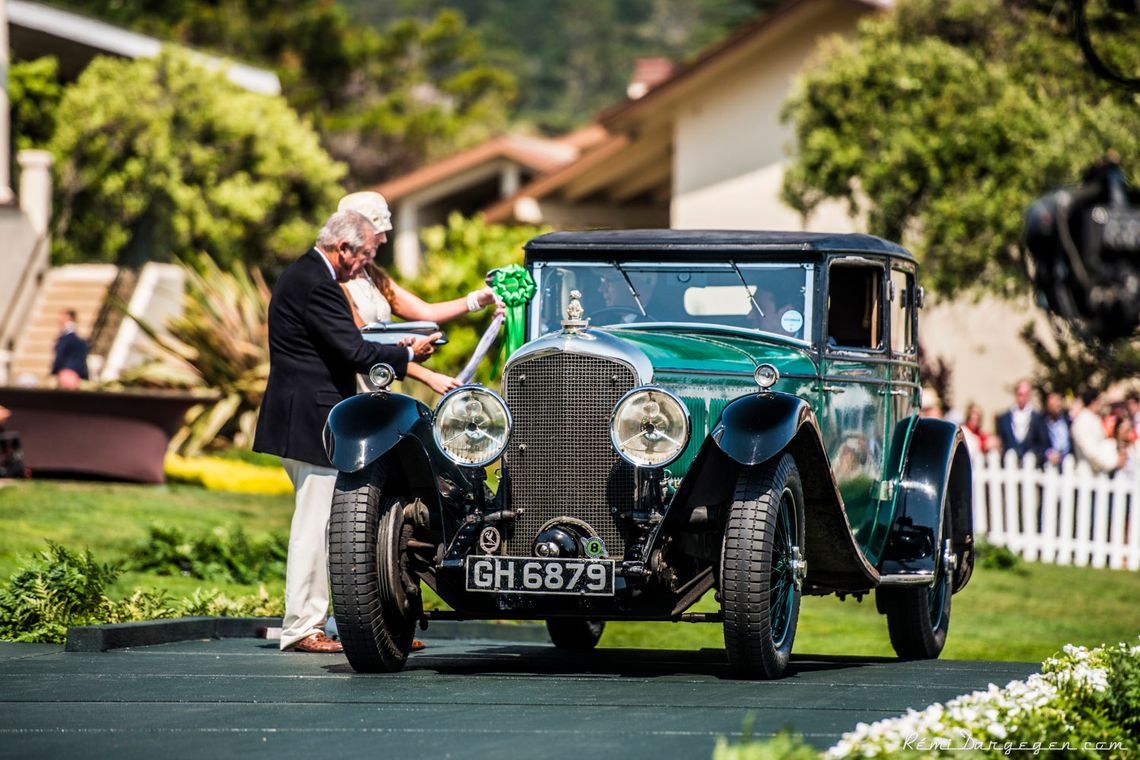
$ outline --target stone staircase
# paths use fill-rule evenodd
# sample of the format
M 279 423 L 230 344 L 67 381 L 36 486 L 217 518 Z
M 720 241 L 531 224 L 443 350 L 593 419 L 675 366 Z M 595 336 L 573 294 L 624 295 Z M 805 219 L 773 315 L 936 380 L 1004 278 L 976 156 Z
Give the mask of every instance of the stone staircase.
M 117 267 L 109 264 L 79 264 L 52 268 L 47 274 L 43 286 L 24 329 L 16 344 L 10 368 L 10 382 L 23 385 L 37 384 L 42 386 L 51 384 L 50 370 L 54 355 L 54 344 L 59 332 L 59 314 L 66 309 L 74 309 L 77 313 L 77 332 L 82 338 L 88 339 L 105 300 L 108 290 L 115 278 Z

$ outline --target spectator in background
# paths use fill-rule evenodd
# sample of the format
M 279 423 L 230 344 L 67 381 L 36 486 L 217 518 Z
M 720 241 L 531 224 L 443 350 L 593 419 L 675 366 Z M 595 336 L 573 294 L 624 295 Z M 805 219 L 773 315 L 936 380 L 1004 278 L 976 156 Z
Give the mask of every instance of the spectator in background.
M 965 419 L 962 426 L 964 430 L 973 435 L 977 443 L 977 451 L 983 453 L 989 451 L 994 444 L 993 438 L 982 429 L 983 421 L 983 413 L 981 407 L 976 403 L 972 402 L 967 405 Z
M 1105 434 L 1103 424 L 1099 414 L 1101 400 L 1098 392 L 1087 388 L 1079 394 L 1083 406 L 1074 417 L 1070 429 L 1072 449 L 1079 462 L 1083 461 L 1088 462 L 1094 473 L 1104 472 L 1109 473 L 1123 466 L 1127 461 L 1127 453 L 1119 450 L 1115 440 Z
M 921 401 L 919 414 L 923 417 L 942 418 L 943 411 L 940 397 L 936 390 L 928 388 L 923 388 L 921 394 Z
M 1049 446 L 1046 452 L 1046 458 L 1052 465 L 1059 465 L 1065 456 L 1071 453 L 1072 449 L 1070 434 L 1071 421 L 1065 408 L 1062 396 L 1056 392 L 1050 392 L 1046 398 L 1044 417 L 1049 439 Z
M 0 405 L 0 430 L 3 430 L 4 426 L 10 418 L 11 414 L 9 410 L 5 406 Z
M 1029 381 L 1023 379 L 1016 384 L 1014 394 L 1015 402 L 1011 409 L 996 418 L 996 432 L 1001 440 L 1003 457 L 1007 451 L 1015 451 L 1020 459 L 1028 453 L 1033 453 L 1039 463 L 1044 461 L 1049 445 L 1049 437 L 1044 418 L 1041 414 L 1030 406 L 1032 387 Z
M 1140 430 L 1140 393 L 1133 391 L 1127 395 L 1125 402 L 1127 411 L 1131 418 L 1134 431 Z
M 1131 416 L 1126 412 L 1118 416 L 1114 429 L 1114 439 L 1116 443 L 1118 452 L 1122 452 L 1125 456 L 1125 461 L 1121 465 L 1119 471 L 1124 473 L 1130 477 L 1135 478 L 1140 474 L 1140 443 L 1137 442 L 1136 429 L 1133 424 Z
M 56 379 L 57 387 L 64 389 L 77 389 L 81 381 L 89 380 L 87 365 L 88 343 L 76 334 L 77 313 L 70 308 L 60 313 L 60 334 L 55 343 L 53 363 L 51 373 Z

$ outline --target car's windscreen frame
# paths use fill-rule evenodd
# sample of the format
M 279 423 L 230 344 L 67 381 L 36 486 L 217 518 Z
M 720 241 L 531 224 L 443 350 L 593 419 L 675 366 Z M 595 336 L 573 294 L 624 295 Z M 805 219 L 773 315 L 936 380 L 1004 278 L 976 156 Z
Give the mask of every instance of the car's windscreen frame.
M 732 265 L 735 261 L 750 288 L 760 285 L 750 274 L 767 269 L 786 271 L 797 269 L 803 271 L 802 294 L 802 309 L 798 312 L 802 321 L 802 331 L 782 332 L 694 317 L 679 321 L 639 319 L 628 323 L 591 321 L 591 327 L 612 327 L 626 329 L 649 329 L 653 327 L 683 327 L 688 324 L 698 326 L 702 329 L 718 329 L 772 337 L 806 346 L 812 345 L 815 337 L 815 297 L 817 266 L 811 262 L 784 260 L 757 262 L 742 261 L 726 257 L 719 261 L 675 261 L 667 262 L 617 261 L 637 287 L 639 272 L 682 272 L 701 273 L 708 272 L 725 275 L 730 284 L 736 276 Z M 542 260 L 531 263 L 531 271 L 536 284 L 536 295 L 528 307 L 528 339 L 532 340 L 544 334 L 557 331 L 566 306 L 565 302 L 547 305 L 544 296 L 548 270 L 557 269 L 612 270 L 616 279 L 621 282 L 621 275 L 614 267 L 614 261 L 598 260 L 580 261 L 564 260 Z M 599 307 L 596 294 L 583 293 L 583 304 L 587 318 L 597 314 L 606 307 Z M 628 292 L 628 287 L 622 284 L 630 304 L 628 311 L 638 311 L 635 299 Z

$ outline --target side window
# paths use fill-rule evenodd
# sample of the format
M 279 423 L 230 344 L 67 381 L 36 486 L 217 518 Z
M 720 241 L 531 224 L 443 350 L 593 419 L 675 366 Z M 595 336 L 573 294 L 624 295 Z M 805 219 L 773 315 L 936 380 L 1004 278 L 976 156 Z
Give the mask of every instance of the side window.
M 893 352 L 903 354 L 915 352 L 914 319 L 915 302 L 914 275 L 894 269 L 891 273 L 890 303 L 891 327 L 891 344 Z
M 882 269 L 871 265 L 835 263 L 829 269 L 827 333 L 828 346 L 864 349 L 882 349 Z

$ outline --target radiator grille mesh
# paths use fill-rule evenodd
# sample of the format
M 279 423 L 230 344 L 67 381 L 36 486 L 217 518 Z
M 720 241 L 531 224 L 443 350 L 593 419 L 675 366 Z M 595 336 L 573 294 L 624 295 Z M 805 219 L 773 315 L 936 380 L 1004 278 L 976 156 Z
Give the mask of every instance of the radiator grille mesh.
M 635 375 L 628 366 L 602 358 L 561 352 L 528 359 L 511 366 L 503 378 L 504 395 L 514 423 L 503 461 L 504 476 L 509 484 L 512 510 L 522 510 L 506 543 L 507 552 L 518 557 L 531 555 L 533 541 L 541 527 L 552 518 L 567 516 L 588 522 L 603 540 L 612 558 L 624 556 L 626 533 L 623 521 L 611 512 L 611 505 L 627 511 L 634 501 L 634 469 L 616 454 L 609 438 L 610 416 L 618 400 L 635 385 Z

